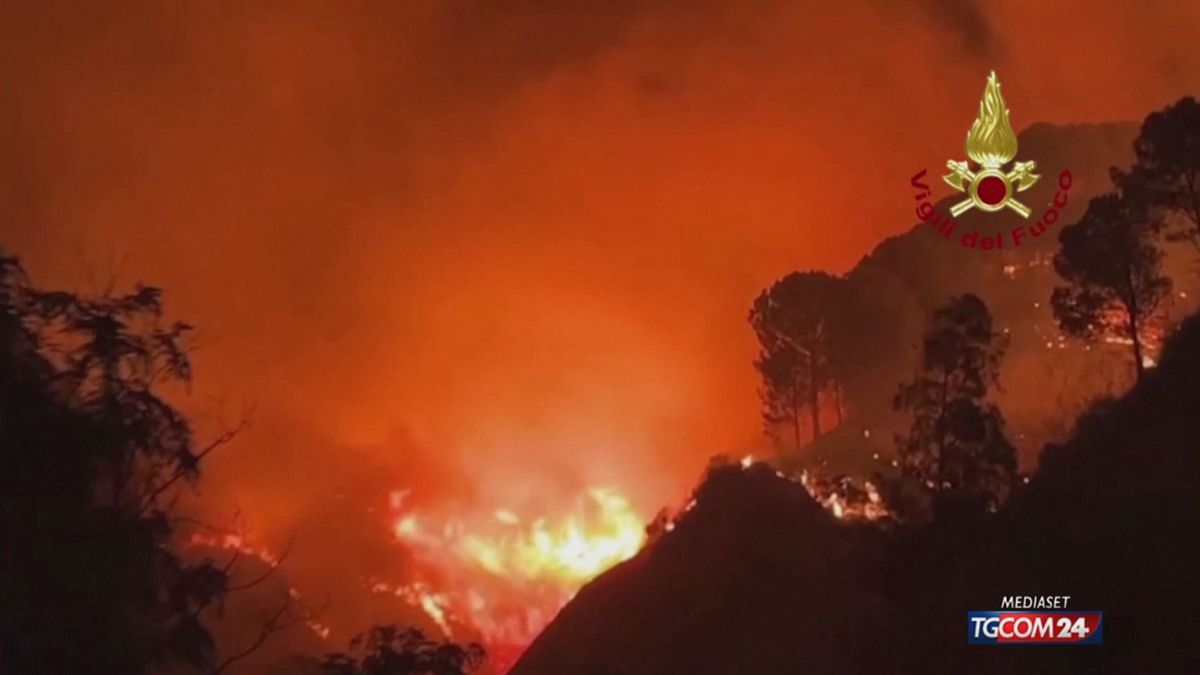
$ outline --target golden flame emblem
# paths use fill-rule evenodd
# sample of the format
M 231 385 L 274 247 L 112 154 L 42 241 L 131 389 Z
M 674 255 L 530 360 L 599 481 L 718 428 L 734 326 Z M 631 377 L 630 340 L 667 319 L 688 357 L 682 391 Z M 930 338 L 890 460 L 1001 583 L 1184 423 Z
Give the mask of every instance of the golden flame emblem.
M 965 153 L 980 168 L 973 171 L 968 161 L 948 160 L 947 166 L 951 173 L 943 179 L 958 191 L 967 193 L 968 198 L 950 208 L 951 215 L 957 216 L 971 208 L 978 208 L 983 211 L 994 212 L 1007 207 L 1027 218 L 1030 214 L 1030 209 L 1014 198 L 1014 192 L 1023 192 L 1037 182 L 1039 176 L 1032 172 L 1037 167 L 1034 161 L 1016 162 L 1007 173 L 1002 168 L 1014 159 L 1018 150 L 1018 141 L 1009 121 L 1009 111 L 1000 92 L 1000 84 L 994 70 L 988 78 L 980 105 L 978 116 L 966 134 Z

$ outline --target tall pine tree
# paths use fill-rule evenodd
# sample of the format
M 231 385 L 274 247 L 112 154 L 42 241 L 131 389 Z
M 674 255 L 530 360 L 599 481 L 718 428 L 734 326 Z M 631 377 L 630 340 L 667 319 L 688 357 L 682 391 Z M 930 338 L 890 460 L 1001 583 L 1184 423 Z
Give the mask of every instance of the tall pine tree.
M 1145 333 L 1148 322 L 1153 318 L 1172 288 L 1171 280 L 1161 272 L 1163 253 L 1156 240 L 1157 223 L 1147 202 L 1134 193 L 1109 193 L 1092 199 L 1080 222 L 1063 228 L 1059 237 L 1061 247 L 1054 259 L 1055 270 L 1068 284 L 1054 288 L 1051 298 L 1051 307 L 1060 327 L 1066 333 L 1092 343 L 1107 336 L 1127 341 L 1130 346 L 1136 375 L 1140 379 L 1146 363 Z
M 897 435 L 897 447 L 902 470 L 925 486 L 933 494 L 935 509 L 942 503 L 969 503 L 974 508 L 985 508 L 1006 496 L 1016 472 L 1016 452 L 1005 436 L 1002 413 L 987 398 L 989 388 L 997 384 L 999 364 L 1004 352 L 1003 339 L 994 332 L 992 317 L 984 302 L 973 294 L 957 297 L 936 311 L 923 338 L 921 367 L 912 381 L 902 384 L 893 402 L 896 409 L 910 413 L 912 421 L 909 433 Z
M 845 292 L 845 281 L 821 272 L 795 272 L 778 281 L 757 298 L 748 317 L 760 345 L 760 354 L 754 363 L 762 378 L 760 393 L 763 404 L 764 423 L 769 432 L 776 432 L 782 427 L 790 427 L 795 448 L 801 445 L 802 410 L 808 410 L 813 441 L 821 435 L 821 396 L 834 382 L 829 359 L 830 318 Z

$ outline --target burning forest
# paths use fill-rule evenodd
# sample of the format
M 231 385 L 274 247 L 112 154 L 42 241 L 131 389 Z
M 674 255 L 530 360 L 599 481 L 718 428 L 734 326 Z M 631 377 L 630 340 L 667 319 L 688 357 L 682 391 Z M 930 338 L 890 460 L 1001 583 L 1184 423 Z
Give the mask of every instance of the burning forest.
M 497 668 L 503 671 L 586 582 L 612 566 L 635 555 L 645 539 L 645 521 L 632 511 L 627 499 L 609 490 L 595 488 L 585 494 L 570 512 L 552 521 L 542 514 L 529 519 L 504 508 L 470 521 L 453 516 L 433 517 L 405 509 L 405 490 L 391 493 L 395 538 L 411 549 L 418 564 L 415 581 L 398 586 L 381 580 L 371 582 L 371 592 L 392 594 L 420 605 L 449 637 L 463 629 L 480 634 Z
M 839 4 L 518 2 L 490 8 L 449 2 L 337 5 L 302 0 L 285 6 L 148 3 L 100 6 L 10 3 L 0 24 L 0 420 L 0 673 L 18 675 L 715 675 L 727 673 L 1194 673 L 1186 610 L 1200 595 L 1195 581 L 1200 387 L 1200 103 L 1200 12 L 1190 4 L 1017 7 L 993 3 Z M 1055 599 L 1030 615 L 1012 598 Z

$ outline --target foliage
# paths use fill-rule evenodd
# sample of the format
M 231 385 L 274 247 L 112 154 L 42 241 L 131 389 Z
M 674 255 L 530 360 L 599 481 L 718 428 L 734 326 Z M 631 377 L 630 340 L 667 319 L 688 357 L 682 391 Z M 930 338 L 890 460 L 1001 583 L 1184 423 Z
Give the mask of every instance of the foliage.
M 760 390 L 764 422 L 769 432 L 783 425 L 791 425 L 795 447 L 800 445 L 801 412 L 806 406 L 810 413 L 814 439 L 820 435 L 820 395 L 833 381 L 829 358 L 830 317 L 837 309 L 839 299 L 845 292 L 845 281 L 821 272 L 791 273 L 759 295 L 751 309 L 749 320 L 760 345 L 760 354 L 754 363 L 762 379 Z
M 987 400 L 988 388 L 997 384 L 999 364 L 1004 352 L 1003 340 L 993 332 L 991 313 L 977 296 L 967 294 L 953 299 L 935 313 L 923 339 L 922 364 L 914 379 L 902 385 L 894 400 L 894 408 L 911 413 L 911 431 L 897 436 L 897 448 L 902 470 L 928 488 L 935 496 L 961 498 L 979 504 L 997 501 L 1005 495 L 1015 476 L 1015 449 L 1004 436 L 1004 421 L 999 410 Z
M 1127 340 L 1131 344 L 1137 375 L 1141 376 L 1144 365 L 1144 329 L 1171 290 L 1171 280 L 1161 273 L 1162 251 L 1155 241 L 1155 225 L 1149 213 L 1149 205 L 1137 195 L 1109 193 L 1091 200 L 1083 217 L 1078 223 L 1064 228 L 1060 234 L 1061 249 L 1054 258 L 1055 270 L 1069 285 L 1054 288 L 1051 298 L 1051 306 L 1061 329 L 1068 334 L 1089 341 L 1110 337 Z
M 204 608 L 220 602 L 227 584 L 225 571 L 209 564 L 187 565 L 167 548 L 173 527 L 165 502 L 175 488 L 196 482 L 203 453 L 194 447 L 190 425 L 154 388 L 161 383 L 186 382 L 192 374 L 181 342 L 189 327 L 181 323 L 162 326 L 161 292 L 144 286 L 127 295 L 86 298 L 71 293 L 42 291 L 32 287 L 15 258 L 0 258 L 0 529 L 4 554 L 0 561 L 0 672 L 74 672 L 132 674 L 212 665 L 213 643 L 199 616 Z
M 1189 241 L 1200 250 L 1200 104 L 1193 97 L 1186 97 L 1165 109 L 1147 116 L 1134 143 L 1136 160 L 1130 172 L 1115 174 L 1116 182 L 1126 194 L 1136 193 L 1153 207 L 1156 216 L 1160 216 L 1171 222 L 1170 235 L 1172 239 Z
M 351 644 L 351 649 L 359 654 L 338 653 L 327 656 L 321 670 L 328 675 L 464 675 L 483 663 L 484 651 L 480 645 L 473 643 L 462 645 L 451 642 L 438 642 L 427 637 L 419 630 L 414 628 L 401 629 L 394 626 L 379 626 L 355 638 Z

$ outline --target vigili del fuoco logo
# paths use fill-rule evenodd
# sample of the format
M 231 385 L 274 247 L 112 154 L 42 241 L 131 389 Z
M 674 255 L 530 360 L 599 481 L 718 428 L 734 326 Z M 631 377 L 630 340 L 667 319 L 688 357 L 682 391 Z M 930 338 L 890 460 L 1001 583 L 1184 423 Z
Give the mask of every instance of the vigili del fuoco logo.
M 1039 180 L 1036 161 L 1014 161 L 1018 153 L 1018 140 L 1009 121 L 1009 111 L 1001 94 L 999 81 L 994 71 L 989 75 L 980 104 L 978 115 L 967 133 L 964 149 L 969 160 L 948 160 L 946 165 L 949 171 L 942 180 L 966 197 L 949 208 L 949 215 L 938 212 L 928 200 L 933 191 L 922 180 L 928 172 L 923 168 L 909 181 L 917 192 L 913 198 L 921 202 L 915 211 L 918 218 L 931 225 L 945 238 L 958 241 L 963 247 L 996 250 L 1019 247 L 1024 241 L 1039 237 L 1058 220 L 1060 210 L 1066 206 L 1072 179 L 1070 171 L 1064 170 L 1058 176 L 1058 190 L 1051 204 L 1034 225 L 1020 225 L 1007 232 L 960 231 L 955 218 L 972 209 L 987 213 L 1009 210 L 1026 219 L 1032 214 L 1031 208 L 1017 198 L 1017 194 L 1026 191 Z

